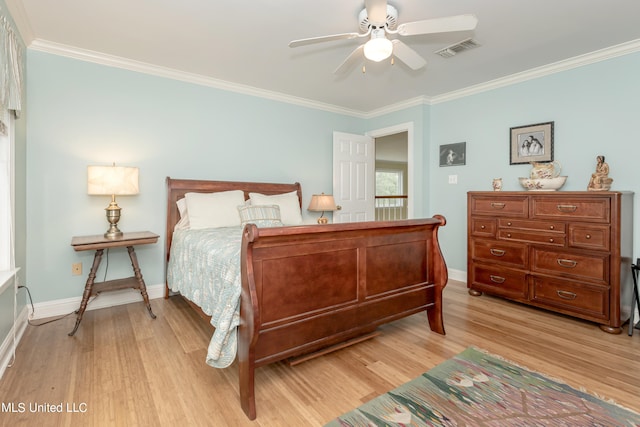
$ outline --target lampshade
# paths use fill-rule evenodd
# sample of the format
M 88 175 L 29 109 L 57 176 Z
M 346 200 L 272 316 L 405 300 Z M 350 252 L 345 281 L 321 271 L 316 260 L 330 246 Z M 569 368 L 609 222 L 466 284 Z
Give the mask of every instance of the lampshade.
M 393 43 L 383 35 L 385 34 L 383 32 L 381 37 L 374 34 L 372 34 L 371 38 L 364 46 L 364 55 L 366 58 L 375 62 L 379 62 L 391 56 L 393 49 Z
M 336 204 L 333 196 L 322 193 L 322 194 L 318 195 L 318 194 L 313 195 L 310 203 L 308 209 L 310 211 L 333 211 L 337 210 Z
M 107 195 L 111 196 L 111 202 L 107 208 L 105 208 L 107 220 L 111 226 L 104 235 L 107 239 L 115 239 L 120 238 L 124 235 L 117 226 L 121 216 L 121 209 L 117 204 L 115 199 L 116 195 L 134 195 L 139 193 L 139 169 L 135 167 L 118 167 L 114 165 L 112 166 L 88 166 L 87 173 L 87 191 L 89 195 Z
M 135 167 L 119 167 L 115 166 L 88 166 L 88 176 L 87 180 L 88 186 L 88 195 L 134 195 L 139 193 L 139 169 Z

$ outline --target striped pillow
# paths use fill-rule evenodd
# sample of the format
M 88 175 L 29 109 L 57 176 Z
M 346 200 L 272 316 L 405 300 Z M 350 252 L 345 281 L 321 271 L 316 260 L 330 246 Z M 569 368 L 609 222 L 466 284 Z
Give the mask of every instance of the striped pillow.
M 276 227 L 283 226 L 281 219 L 280 209 L 278 205 L 242 205 L 237 207 L 240 215 L 241 223 L 243 227 L 248 223 L 252 223 L 259 227 Z

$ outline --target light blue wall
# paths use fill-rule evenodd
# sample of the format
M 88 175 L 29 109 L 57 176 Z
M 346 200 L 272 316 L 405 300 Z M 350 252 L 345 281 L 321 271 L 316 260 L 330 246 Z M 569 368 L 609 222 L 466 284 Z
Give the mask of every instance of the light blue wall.
M 102 234 L 107 228 L 104 209 L 110 201 L 107 197 L 86 195 L 86 165 L 115 163 L 140 167 L 140 195 L 117 198 L 123 215 L 119 225 L 123 231 L 151 230 L 163 236 L 157 245 L 142 246 L 136 249 L 146 283 L 150 285 L 164 283 L 164 235 L 166 211 L 165 177 L 275 182 L 301 182 L 304 196 L 303 205 L 308 205 L 311 194 L 332 191 L 332 134 L 334 130 L 356 133 L 364 133 L 364 120 L 351 117 L 75 60 L 36 51 L 28 51 L 28 76 L 29 123 L 27 216 L 29 285 L 36 302 L 80 296 L 92 261 L 93 252 L 75 252 L 69 244 L 73 235 Z M 126 251 L 113 250 L 107 279 L 131 275 Z M 71 276 L 71 264 L 83 262 L 83 276 Z M 99 280 L 103 279 L 103 265 L 98 275 Z
M 414 184 L 416 188 L 416 216 L 446 215 L 448 223 L 439 236 L 449 268 L 466 271 L 466 191 L 489 190 L 492 178 L 503 177 L 505 190 L 519 190 L 516 177 L 528 175 L 528 165 L 509 166 L 509 127 L 549 121 L 555 121 L 555 158 L 561 162 L 569 178 L 564 190 L 584 190 L 595 165 L 595 155 L 604 154 L 611 168 L 615 189 L 638 191 L 637 148 L 634 133 L 639 111 L 640 90 L 635 77 L 640 74 L 640 54 L 633 54 L 452 101 L 415 107 L 365 120 L 98 65 L 29 50 L 27 183 L 28 279 L 36 302 L 80 296 L 93 253 L 75 253 L 70 246 L 71 236 L 102 233 L 107 227 L 103 209 L 109 203 L 105 198 L 86 195 L 86 165 L 95 164 L 135 165 L 140 168 L 141 195 L 118 198 L 124 213 L 120 225 L 124 231 L 149 230 L 162 234 L 159 244 L 136 249 L 148 284 L 163 284 L 163 254 L 165 218 L 165 177 L 284 182 L 301 181 L 306 205 L 312 193 L 332 190 L 332 131 L 361 133 L 409 122 L 414 123 Z M 438 167 L 438 145 L 467 141 L 467 165 L 455 167 Z M 129 265 L 124 252 L 112 251 L 108 279 L 129 274 Z M 71 263 L 82 261 L 84 276 L 71 276 Z M 458 185 L 446 184 L 450 174 L 458 174 Z
M 597 155 L 604 154 L 611 169 L 610 176 L 614 179 L 612 190 L 628 190 L 640 193 L 640 148 L 637 123 L 640 118 L 640 52 L 525 82 L 448 102 L 433 105 L 431 109 L 431 151 L 429 182 L 431 210 L 442 212 L 448 219 L 446 237 L 441 243 L 449 268 L 466 271 L 466 192 L 476 190 L 491 190 L 492 178 L 502 177 L 504 191 L 521 190 L 517 177 L 528 176 L 530 165 L 509 165 L 509 127 L 555 121 L 554 158 L 563 165 L 562 174 L 569 176 L 563 190 L 586 190 L 590 175 L 595 169 Z M 438 146 L 463 141 L 467 142 L 467 159 L 466 166 L 438 167 Z M 448 175 L 458 175 L 458 185 L 448 185 Z M 635 219 L 640 217 L 639 194 L 635 200 Z M 634 242 L 639 243 L 640 227 L 635 227 Z

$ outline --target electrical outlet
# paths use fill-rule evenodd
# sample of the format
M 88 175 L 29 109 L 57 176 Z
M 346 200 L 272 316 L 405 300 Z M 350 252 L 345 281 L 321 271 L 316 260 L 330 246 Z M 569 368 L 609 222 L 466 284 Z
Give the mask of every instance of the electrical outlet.
M 456 175 L 449 175 L 448 178 L 448 183 L 451 184 L 457 184 L 457 180 L 458 176 Z
M 72 265 L 72 274 L 75 275 L 81 275 L 82 273 L 82 263 L 75 263 L 73 264 Z

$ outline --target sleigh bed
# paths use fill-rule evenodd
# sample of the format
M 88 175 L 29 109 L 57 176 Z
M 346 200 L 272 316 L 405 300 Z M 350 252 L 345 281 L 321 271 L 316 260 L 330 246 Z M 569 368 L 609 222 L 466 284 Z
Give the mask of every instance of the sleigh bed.
M 240 288 L 236 295 L 236 322 L 222 322 L 217 328 L 229 327 L 228 337 L 234 338 L 237 332 L 237 344 L 231 339 L 238 362 L 241 407 L 249 418 L 255 420 L 256 412 L 254 385 L 255 368 L 278 361 L 306 355 L 373 333 L 378 326 L 425 310 L 431 330 L 443 335 L 442 293 L 447 281 L 447 269 L 438 242 L 438 228 L 446 224 L 444 217 L 437 215 L 432 218 L 396 221 L 266 227 L 250 223 L 237 226 Z M 242 190 L 246 200 L 251 192 L 267 196 L 295 193 L 300 209 L 302 197 L 300 184 L 282 184 L 171 179 L 167 178 L 167 218 L 166 241 L 167 279 L 165 297 L 169 297 L 172 287 L 183 278 L 179 271 L 192 272 L 194 267 L 175 266 L 195 257 L 178 253 L 179 240 L 196 241 L 198 237 L 183 239 L 184 230 L 174 230 L 181 218 L 177 203 L 188 193 L 214 193 Z M 209 320 L 217 317 L 195 303 L 190 304 Z M 196 230 L 205 235 L 212 230 Z

